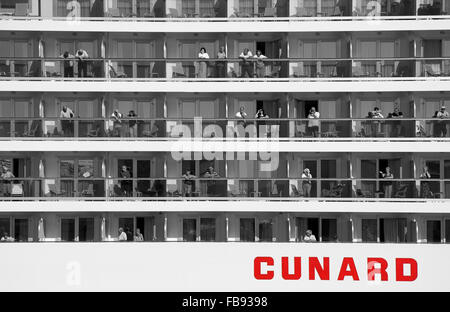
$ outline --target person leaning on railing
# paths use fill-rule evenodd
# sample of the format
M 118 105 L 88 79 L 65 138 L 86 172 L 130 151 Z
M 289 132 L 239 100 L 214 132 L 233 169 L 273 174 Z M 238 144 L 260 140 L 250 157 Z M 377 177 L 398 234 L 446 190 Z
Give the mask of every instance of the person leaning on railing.
M 66 51 L 66 52 L 59 57 L 64 58 L 63 64 L 64 70 L 64 77 L 67 78 L 73 78 L 74 76 L 74 62 L 75 56 Z
M 263 60 L 267 58 L 266 56 L 262 54 L 261 50 L 257 50 L 256 53 L 257 54 L 253 57 L 256 59 L 256 77 L 259 78 L 264 78 L 266 74 L 265 69 L 265 64 Z
M 250 60 L 253 56 L 251 51 L 247 48 L 245 48 L 238 58 L 241 58 L 242 59 L 241 70 L 241 77 L 244 78 L 244 77 L 253 78 L 253 64 Z

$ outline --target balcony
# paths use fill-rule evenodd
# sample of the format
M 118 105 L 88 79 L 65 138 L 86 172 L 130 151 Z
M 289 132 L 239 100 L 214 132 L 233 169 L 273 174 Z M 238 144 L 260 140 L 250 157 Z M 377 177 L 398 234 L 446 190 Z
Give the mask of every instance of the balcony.
M 185 179 L 175 178 L 70 178 L 49 178 L 21 178 L 1 179 L 0 201 L 31 201 L 36 200 L 53 201 L 58 200 L 103 201 L 127 200 L 144 201 L 148 200 L 159 201 L 168 200 L 172 201 L 187 200 L 195 201 L 216 200 L 237 200 L 306 201 L 314 200 L 329 201 L 403 201 L 407 200 L 420 201 L 427 199 L 437 200 L 450 198 L 448 190 L 450 186 L 450 179 L 365 179 L 345 178 L 335 179 L 265 178 L 193 178 L 187 184 Z
M 168 80 L 177 79 L 200 80 L 231 81 L 243 79 L 280 80 L 294 80 L 305 79 L 309 81 L 344 80 L 360 80 L 366 78 L 376 79 L 385 78 L 396 79 L 422 77 L 429 78 L 450 77 L 450 58 L 388 58 L 366 59 L 362 58 L 318 59 L 291 58 L 285 59 L 263 59 L 264 68 L 257 68 L 257 61 L 252 59 L 245 62 L 238 58 L 220 59 L 211 58 L 206 61 L 188 58 L 172 58 L 168 59 L 154 58 L 91 58 L 79 63 L 78 59 L 64 60 L 60 58 L 9 58 L 1 57 L 0 62 L 0 80 L 137 80 Z M 74 65 L 72 71 L 68 66 L 69 61 Z
M 0 118 L 0 140 L 106 140 L 168 140 L 213 138 L 218 140 L 235 139 L 245 140 L 261 138 L 279 139 L 288 141 L 333 140 L 355 141 L 375 139 L 410 140 L 441 140 L 450 137 L 450 120 L 431 118 L 426 119 L 417 118 L 353 119 L 315 119 L 313 128 L 311 119 L 274 118 L 264 119 L 254 119 L 218 118 L 212 119 L 172 118 L 123 118 L 119 121 L 108 118 L 75 118 L 71 119 L 51 118 L 21 118 Z

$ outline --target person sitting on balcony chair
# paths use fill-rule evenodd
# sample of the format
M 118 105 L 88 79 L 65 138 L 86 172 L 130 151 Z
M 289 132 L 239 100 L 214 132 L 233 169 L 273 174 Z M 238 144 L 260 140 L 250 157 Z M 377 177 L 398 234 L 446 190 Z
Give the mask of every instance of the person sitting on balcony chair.
M 83 49 L 79 49 L 76 53 L 76 57 L 78 60 L 78 76 L 79 78 L 83 78 L 87 77 L 87 60 L 89 57 L 88 53 L 84 50 Z
M 64 68 L 64 77 L 67 78 L 73 78 L 74 76 L 74 62 L 75 56 L 66 51 L 59 57 L 64 58 L 63 64 Z

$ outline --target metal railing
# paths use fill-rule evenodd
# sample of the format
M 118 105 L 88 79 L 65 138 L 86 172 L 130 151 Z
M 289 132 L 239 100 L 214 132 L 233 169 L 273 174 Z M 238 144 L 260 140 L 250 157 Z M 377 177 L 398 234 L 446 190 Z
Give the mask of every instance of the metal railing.
M 204 177 L 178 178 L 107 178 L 96 177 L 86 178 L 82 177 L 52 178 L 13 178 L 0 180 L 0 200 L 58 200 L 71 199 L 92 201 L 119 200 L 178 200 L 182 199 L 199 200 L 218 200 L 228 198 L 235 200 L 243 199 L 296 200 L 322 199 L 331 201 L 338 200 L 378 200 L 397 201 L 419 199 L 445 199 L 450 197 L 447 190 L 450 185 L 450 179 L 378 179 L 342 178 L 316 179 L 318 178 L 303 179 L 299 177 L 281 178 L 255 178 L 223 177 L 216 176 L 209 178 Z
M 450 118 L 385 118 L 381 119 L 359 118 L 312 119 L 302 118 L 265 118 L 261 119 L 249 118 L 242 119 L 234 118 L 145 118 L 97 118 L 15 117 L 0 117 L 0 139 L 27 140 L 33 140 L 86 139 L 95 140 L 119 138 L 129 140 L 159 140 L 164 139 L 171 140 L 191 138 L 197 139 L 201 138 L 228 139 L 252 139 L 263 138 L 296 140 L 329 139 L 395 138 L 400 139 L 417 138 L 426 139 L 450 137 Z
M 161 81 L 179 79 L 199 79 L 222 81 L 241 79 L 255 79 L 264 81 L 268 79 L 287 80 L 305 79 L 316 80 L 349 80 L 380 79 L 405 80 L 418 77 L 450 78 L 450 58 L 356 58 L 315 59 L 301 58 L 260 59 L 250 58 L 245 60 L 241 58 L 218 59 L 178 58 L 90 58 L 82 60 L 75 58 L 66 59 L 62 58 L 41 58 L 37 57 L 17 58 L 13 57 L 9 58 L 0 57 L 0 80 L 103 80 L 150 80 Z
M 422 11 L 415 14 L 409 14 L 390 12 L 382 12 L 376 15 L 367 15 L 367 12 L 352 12 L 352 17 L 345 13 L 346 9 L 340 9 L 340 11 L 327 9 L 322 12 L 315 10 L 301 10 L 301 9 L 293 12 L 289 12 L 289 16 L 276 16 L 277 14 L 270 13 L 246 14 L 231 14 L 226 17 L 209 16 L 211 14 L 191 14 L 179 12 L 175 13 L 163 14 L 152 12 L 135 13 L 121 12 L 118 10 L 110 10 L 103 16 L 78 16 L 74 17 L 60 16 L 53 16 L 17 15 L 11 11 L 0 10 L 0 20 L 43 21 L 47 20 L 60 21 L 81 21 L 85 22 L 89 21 L 96 22 L 100 21 L 111 22 L 122 22 L 126 21 L 131 22 L 230 22 L 292 22 L 325 21 L 363 21 L 372 20 L 393 21 L 440 20 L 445 20 L 449 18 L 448 13 L 441 10 L 432 14 Z M 161 17 L 154 16 L 159 14 Z

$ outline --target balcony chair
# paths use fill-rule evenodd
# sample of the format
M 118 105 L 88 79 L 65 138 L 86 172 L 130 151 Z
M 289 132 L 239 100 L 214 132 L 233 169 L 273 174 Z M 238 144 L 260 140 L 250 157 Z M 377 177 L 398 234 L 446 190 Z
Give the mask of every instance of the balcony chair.
M 118 184 L 114 184 L 113 189 L 113 196 L 116 197 L 126 197 L 126 194 L 124 190 L 122 190 L 122 189 Z
M 303 197 L 303 195 L 294 184 L 291 184 L 292 196 L 293 197 Z
M 357 189 L 356 192 L 357 197 L 360 198 L 372 198 L 374 197 L 372 193 L 369 191 L 364 191 L 360 189 Z
M 110 8 L 108 11 L 108 16 L 113 17 L 122 17 L 122 16 L 119 9 L 117 8 Z
M 136 187 L 135 190 L 136 197 L 143 197 L 143 192 L 139 191 L 138 187 L 137 189 Z
M 15 11 L 14 15 L 17 16 L 28 16 L 29 14 L 29 8 L 27 3 L 16 3 L 15 6 Z
M 436 72 L 434 69 L 432 64 L 425 64 L 425 76 L 438 77 L 442 76 L 441 75 L 441 72 Z
M 93 183 L 89 183 L 87 189 L 83 189 L 81 193 L 81 196 L 84 197 L 94 197 L 94 187 Z
M 50 196 L 53 197 L 64 197 L 66 194 L 65 190 L 59 191 L 58 192 L 55 184 L 50 184 L 52 185 L 48 185 L 49 191 Z
M 267 76 L 264 77 L 269 78 L 279 78 L 280 76 L 281 66 L 279 65 L 273 65 L 271 69 L 271 72 L 265 75 Z
M 25 137 L 38 137 L 40 136 L 39 129 L 41 125 L 40 120 L 33 120 L 29 130 L 28 129 L 20 136 Z
M 173 75 L 172 73 L 173 78 L 182 77 L 186 77 L 186 75 L 183 67 L 181 62 L 177 62 L 174 68 L 173 69 Z
M 297 7 L 297 17 L 312 17 L 314 16 L 310 13 L 309 13 L 307 9 L 302 7 Z
M 263 14 L 261 15 L 264 17 L 276 17 L 276 8 L 269 7 L 271 8 L 265 8 L 265 10 Z
M 406 198 L 407 192 L 408 190 L 408 186 L 404 184 L 401 184 L 399 188 L 394 195 L 394 198 Z
M 230 192 L 230 196 L 233 197 L 242 197 L 245 195 L 243 194 L 242 194 L 238 186 L 235 186 Z
M 322 190 L 322 193 L 323 197 L 329 197 L 338 198 L 342 197 L 343 189 L 344 191 L 345 184 L 340 184 L 340 183 L 335 186 L 334 186 L 330 189 L 329 190 L 327 189 Z
M 343 16 L 343 12 L 340 7 L 341 6 L 336 6 L 334 9 L 334 10 L 331 16 L 335 17 L 339 16 Z
M 168 11 L 169 9 L 169 14 L 167 14 L 167 17 L 172 18 L 179 18 L 183 17 L 179 14 L 178 10 L 173 8 L 169 8 Z
M 13 183 L 11 186 L 11 196 L 14 197 L 24 197 L 24 193 L 23 184 L 21 183 L 16 183 L 18 184 Z
M 124 73 L 122 72 L 118 73 L 112 65 L 109 65 L 110 73 L 110 77 L 113 78 L 128 78 L 128 76 Z
M 352 73 L 354 78 L 355 77 L 367 77 L 368 75 L 363 71 L 362 64 L 359 62 L 355 62 L 353 68 Z

